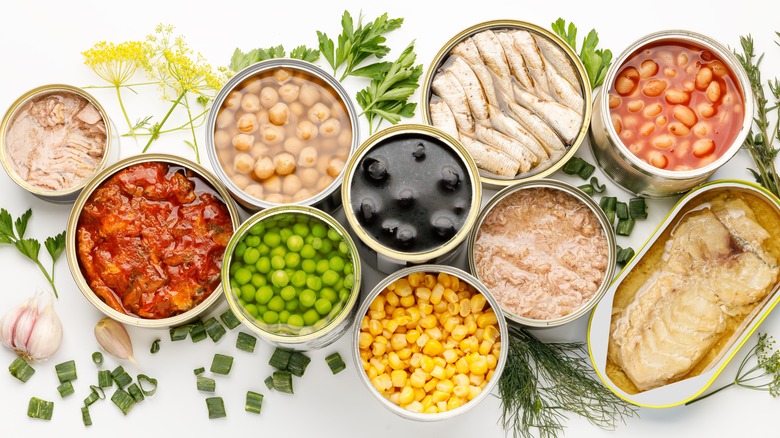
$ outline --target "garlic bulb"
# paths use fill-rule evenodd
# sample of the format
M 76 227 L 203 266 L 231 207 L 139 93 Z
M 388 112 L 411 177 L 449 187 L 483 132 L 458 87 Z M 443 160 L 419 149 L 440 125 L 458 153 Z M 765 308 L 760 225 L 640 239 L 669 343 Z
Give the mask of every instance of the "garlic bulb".
M 62 326 L 60 320 L 53 307 L 53 299 L 48 295 L 48 299 L 44 304 L 42 309 L 39 308 L 39 293 L 22 302 L 15 308 L 7 312 L 0 320 L 0 343 L 12 349 L 19 355 L 29 361 L 42 360 L 49 358 L 58 350 L 62 342 Z

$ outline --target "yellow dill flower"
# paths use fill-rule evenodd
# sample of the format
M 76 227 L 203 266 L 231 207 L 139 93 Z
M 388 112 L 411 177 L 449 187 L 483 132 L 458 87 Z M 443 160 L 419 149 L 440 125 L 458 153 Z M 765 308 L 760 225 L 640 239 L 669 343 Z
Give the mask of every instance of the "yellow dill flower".
M 102 79 L 115 86 L 120 86 L 129 80 L 139 67 L 144 67 L 148 64 L 149 46 L 144 42 L 130 41 L 117 44 L 100 41 L 90 49 L 82 53 L 85 64 L 89 67 Z

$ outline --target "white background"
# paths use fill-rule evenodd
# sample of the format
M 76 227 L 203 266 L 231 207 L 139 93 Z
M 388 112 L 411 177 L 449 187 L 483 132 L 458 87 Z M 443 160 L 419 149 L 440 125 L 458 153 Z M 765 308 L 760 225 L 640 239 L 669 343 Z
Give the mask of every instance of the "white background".
M 349 335 L 321 351 L 311 352 L 312 362 L 303 378 L 296 380 L 294 396 L 266 391 L 262 380 L 273 371 L 267 363 L 273 348 L 260 342 L 254 354 L 238 351 L 234 345 L 237 328 L 215 345 L 210 341 L 170 343 L 167 331 L 130 329 L 140 367 L 123 363 L 133 376 L 140 371 L 160 380 L 158 392 L 124 417 L 109 400 L 92 406 L 93 427 L 83 428 L 79 408 L 97 374 L 89 356 L 98 348 L 91 330 L 101 314 L 83 297 L 73 281 L 64 258 L 56 265 L 56 281 L 61 295 L 55 306 L 64 324 L 64 342 L 59 352 L 48 361 L 36 364 L 37 374 L 24 385 L 4 371 L 15 355 L 6 349 L 0 350 L 0 436 L 48 435 L 136 437 L 140 434 L 198 436 L 251 434 L 277 436 L 468 437 L 502 437 L 499 398 L 491 397 L 458 418 L 432 424 L 413 422 L 396 416 L 383 408 L 360 382 L 349 352 Z M 335 39 L 340 30 L 340 16 L 345 9 L 372 19 L 384 12 L 406 19 L 401 29 L 388 36 L 393 60 L 413 38 L 417 55 L 425 70 L 441 47 L 458 32 L 474 24 L 493 19 L 521 19 L 545 27 L 560 16 L 579 25 L 581 37 L 595 26 L 603 44 L 617 55 L 637 38 L 660 29 L 679 28 L 704 33 L 731 47 L 739 46 L 739 35 L 753 33 L 758 53 L 767 52 L 762 70 L 766 79 L 780 73 L 780 49 L 774 43 L 776 19 L 769 1 L 600 3 L 592 1 L 538 2 L 521 1 L 437 2 L 408 1 L 378 2 L 341 1 L 297 2 L 174 2 L 138 0 L 119 4 L 102 1 L 72 1 L 5 2 L 0 17 L 0 43 L 3 55 L 0 111 L 4 111 L 22 93 L 43 84 L 104 85 L 83 63 L 81 53 L 100 40 L 117 42 L 143 39 L 159 23 L 173 24 L 192 49 L 201 52 L 214 66 L 227 65 L 234 50 L 283 44 L 288 50 L 300 44 L 316 45 L 316 30 L 323 30 Z M 633 437 L 771 435 L 780 403 L 766 394 L 733 387 L 697 405 L 661 410 L 644 409 L 614 432 L 605 432 L 576 417 L 566 422 L 566 437 L 629 436 Z M 41 240 L 65 228 L 71 206 L 46 203 L 18 188 L 4 173 L 0 173 L 0 204 L 16 217 L 29 207 L 34 211 L 27 233 Z M 0 247 L 0 312 L 5 312 L 46 284 L 37 268 L 10 247 Z M 204 393 L 197 392 L 192 369 L 209 366 L 214 352 L 236 356 L 230 376 L 216 376 L 218 395 L 224 398 L 228 417 L 208 421 Z M 146 87 L 136 96 L 125 93 L 132 119 L 153 113 L 158 119 L 167 109 L 154 88 Z M 631 238 L 619 238 L 619 245 L 639 247 L 675 200 L 649 202 L 650 218 L 638 223 Z M 76 394 L 64 400 L 58 396 L 54 364 L 75 358 L 80 378 L 75 382 Z M 583 317 L 564 328 L 537 333 L 545 340 L 585 340 L 586 321 Z M 27 401 L 33 396 L 55 401 L 54 416 L 50 423 L 26 418 Z M 753 163 L 743 150 L 713 177 L 751 179 L 745 169 Z M 187 136 L 175 134 L 158 139 L 151 150 L 195 157 L 183 142 Z M 92 90 L 122 133 L 125 127 L 114 95 L 108 90 Z M 266 394 L 260 417 L 244 412 L 244 396 L 248 389 Z M 348 370 L 332 377 L 323 358 L 337 350 L 347 361 Z M 770 315 L 759 330 L 780 337 L 780 316 Z M 121 157 L 138 154 L 142 148 L 131 139 L 122 138 Z M 735 373 L 740 354 L 714 385 L 726 383 Z M 381 276 L 367 267 L 363 286 L 370 289 Z M 351 78 L 344 83 L 351 96 L 366 84 Z M 161 351 L 152 357 L 148 349 L 155 338 L 162 338 Z M 577 154 L 593 162 L 587 142 Z M 610 185 L 609 193 L 625 198 L 629 195 Z M 559 172 L 555 178 L 582 183 Z M 119 364 L 107 357 L 105 369 Z M 204 166 L 210 167 L 205 152 L 201 148 Z M 361 121 L 364 139 L 368 127 Z M 202 128 L 197 133 L 203 144 Z

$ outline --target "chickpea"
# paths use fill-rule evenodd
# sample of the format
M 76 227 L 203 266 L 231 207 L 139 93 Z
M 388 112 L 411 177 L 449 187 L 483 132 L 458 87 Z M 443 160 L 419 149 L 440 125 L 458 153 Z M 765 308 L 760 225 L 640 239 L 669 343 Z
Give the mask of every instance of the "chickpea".
M 242 97 L 241 104 L 241 110 L 248 112 L 257 112 L 261 108 L 260 103 L 260 98 L 255 94 L 246 94 Z
M 251 171 L 256 161 L 249 154 L 245 153 L 240 153 L 235 156 L 233 163 L 233 166 L 236 171 L 240 173 L 247 174 Z
M 262 185 L 254 183 L 243 189 L 246 194 L 257 199 L 263 199 L 264 190 Z
M 216 124 L 217 128 L 227 128 L 228 126 L 232 126 L 235 122 L 235 112 L 225 109 L 220 111 L 216 119 Z
M 340 133 L 341 129 L 339 120 L 331 118 L 322 123 L 319 128 L 319 132 L 323 137 L 328 138 L 336 137 Z
M 242 93 L 235 91 L 231 91 L 225 99 L 222 104 L 222 108 L 234 110 L 239 109 L 242 97 Z
M 659 67 L 657 63 L 649 59 L 642 62 L 639 69 L 640 73 L 640 77 L 643 79 L 649 78 L 657 74 Z
M 238 188 L 243 190 L 247 187 L 252 183 L 252 179 L 248 176 L 244 174 L 236 174 L 231 177 L 231 179 L 233 182 Z
M 667 90 L 665 96 L 667 103 L 672 104 L 679 104 L 683 105 L 687 104 L 690 100 L 690 95 L 688 92 L 681 90 L 672 88 L 672 89 Z
M 307 114 L 309 120 L 313 123 L 317 124 L 321 123 L 329 118 L 331 114 L 330 110 L 327 106 L 320 102 L 317 102 L 310 108 Z
M 655 79 L 647 82 L 644 86 L 642 91 L 646 96 L 653 97 L 659 96 L 667 88 L 667 84 L 665 80 L 659 79 Z
M 652 134 L 655 129 L 655 127 L 654 123 L 650 122 L 646 122 L 641 128 L 640 130 L 640 134 L 644 136 L 648 136 Z
M 301 150 L 305 147 L 305 143 L 297 137 L 288 137 L 284 142 L 283 146 L 284 150 L 296 156 L 300 153 Z
M 280 193 L 282 184 L 281 179 L 278 175 L 272 175 L 261 183 L 266 193 Z
M 657 103 L 656 103 L 649 105 L 645 108 L 643 113 L 645 117 L 651 118 L 656 116 L 661 113 L 662 109 L 662 108 L 661 104 Z
M 678 105 L 673 109 L 673 114 L 674 118 L 681 122 L 690 128 L 696 124 L 698 120 L 696 115 L 693 110 L 686 106 Z
M 714 81 L 709 84 L 706 90 L 706 96 L 709 101 L 715 103 L 720 99 L 721 95 L 721 89 L 719 83 Z
M 263 156 L 265 157 L 258 158 L 254 166 L 253 171 L 254 175 L 259 179 L 263 180 L 268 178 L 275 174 L 275 167 L 273 162 L 271 158 L 267 156 Z
M 264 125 L 270 123 L 269 114 L 268 110 L 264 109 L 262 109 L 256 113 L 256 117 L 260 125 Z
M 245 113 L 241 115 L 236 124 L 238 130 L 243 133 L 251 133 L 257 131 L 259 128 L 259 124 L 256 115 L 253 113 Z
M 232 138 L 232 145 L 236 150 L 244 152 L 249 151 L 252 147 L 254 143 L 255 139 L 255 135 L 243 134 L 238 134 Z
M 299 170 L 299 174 L 300 180 L 304 187 L 314 188 L 321 174 L 314 168 L 304 168 Z
M 286 69 L 282 68 L 278 68 L 273 72 L 273 76 L 277 83 L 281 85 L 285 84 L 287 82 L 291 79 L 292 75 L 290 71 Z
M 299 191 L 303 187 L 300 178 L 294 174 L 290 174 L 282 178 L 282 192 L 288 195 L 293 195 Z
M 614 95 L 610 93 L 609 96 L 609 109 L 613 109 L 617 107 L 621 104 L 621 98 L 618 96 Z
M 611 122 L 612 120 L 613 127 L 618 135 L 621 133 L 622 129 L 622 121 L 620 117 L 620 116 L 615 114 L 611 116 Z
M 683 137 L 689 135 L 690 131 L 690 128 L 683 124 L 678 122 L 674 122 L 669 124 L 669 131 L 674 135 Z
M 641 110 L 644 106 L 644 102 L 641 100 L 635 100 L 628 103 L 627 108 L 630 112 L 637 112 Z
M 341 148 L 345 148 L 347 152 L 352 146 L 352 133 L 350 129 L 343 129 L 338 137 L 338 143 Z
M 695 141 L 693 145 L 693 155 L 698 158 L 704 157 L 713 153 L 715 149 L 715 142 L 711 139 L 706 138 L 702 138 Z
M 268 155 L 269 150 L 268 146 L 261 142 L 255 142 L 250 151 L 250 155 L 257 160 L 264 156 Z
M 302 167 L 312 167 L 316 164 L 318 157 L 318 151 L 316 148 L 309 146 L 302 148 L 298 157 L 298 165 Z
M 317 138 L 319 133 L 317 128 L 311 121 L 307 120 L 303 120 L 298 123 L 296 131 L 298 138 L 302 140 L 308 140 Z
M 278 102 L 279 98 L 278 91 L 274 88 L 269 86 L 262 89 L 260 93 L 259 101 L 263 108 L 268 109 L 272 107 Z
M 278 126 L 282 126 L 287 122 L 289 114 L 289 109 L 287 105 L 282 102 L 278 102 L 272 107 L 268 110 L 268 114 L 270 122 Z
M 268 145 L 273 145 L 280 144 L 284 141 L 285 137 L 284 130 L 281 128 L 272 124 L 267 124 L 269 125 L 264 125 L 261 129 L 261 137 L 262 141 Z
M 331 157 L 327 155 L 323 154 L 318 159 L 316 164 L 316 168 L 319 172 L 322 176 L 323 175 L 327 173 L 327 169 L 329 165 Z
M 299 95 L 300 90 L 300 86 L 296 85 L 292 83 L 286 83 L 280 87 L 278 91 L 280 99 L 288 104 L 293 102 L 297 100 Z
M 292 201 L 295 202 L 299 202 L 307 199 L 311 197 L 313 195 L 312 194 L 308 189 L 302 188 L 292 196 Z
M 216 130 L 214 134 L 214 145 L 219 149 L 229 148 L 232 144 L 232 137 L 224 130 Z
M 304 113 L 305 110 L 303 105 L 300 102 L 296 101 L 292 102 L 288 105 L 290 112 L 296 116 L 301 117 Z
M 280 193 L 269 193 L 265 198 L 266 202 L 277 204 L 281 204 L 285 202 L 285 197 Z
M 298 100 L 306 107 L 310 107 L 317 103 L 320 97 L 318 87 L 309 83 L 305 83 L 300 87 Z
M 242 90 L 245 93 L 249 93 L 256 94 L 260 91 L 262 86 L 262 82 L 261 78 L 257 77 L 253 77 L 246 80 L 243 85 Z
M 318 148 L 320 152 L 336 153 L 338 146 L 338 142 L 336 138 L 328 138 L 321 140 L 318 144 Z
M 338 177 L 344 169 L 345 162 L 338 158 L 333 158 L 335 159 L 330 160 L 327 170 L 328 175 L 334 178 Z
M 695 77 L 695 85 L 696 89 L 701 90 L 706 90 L 709 85 L 712 81 L 713 77 L 713 73 L 711 69 L 707 67 L 702 67 L 697 73 Z
M 273 162 L 275 166 L 276 172 L 278 175 L 283 176 L 288 175 L 294 172 L 296 167 L 295 162 L 295 158 L 292 154 L 285 152 L 277 154 L 273 157 Z

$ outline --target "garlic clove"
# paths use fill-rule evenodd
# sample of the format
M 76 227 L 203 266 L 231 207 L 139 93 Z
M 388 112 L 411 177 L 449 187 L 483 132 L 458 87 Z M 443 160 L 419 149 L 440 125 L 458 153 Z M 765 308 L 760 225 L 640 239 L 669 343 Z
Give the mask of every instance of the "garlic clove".
M 5 313 L 0 321 L 0 342 L 7 347 L 15 349 L 14 334 L 16 325 L 23 312 L 30 307 L 33 299 L 32 297 L 27 299 L 14 308 Z
M 13 348 L 17 350 L 27 351 L 26 347 L 29 340 L 38 317 L 38 300 L 36 295 L 30 299 L 28 306 L 23 306 L 24 307 L 14 327 L 13 338 Z
M 137 361 L 134 357 L 132 342 L 125 326 L 121 323 L 108 317 L 104 317 L 98 321 L 95 327 L 94 332 L 97 341 L 103 350 L 119 359 L 128 360 L 137 365 Z
M 42 360 L 51 357 L 59 348 L 62 342 L 63 332 L 61 322 L 54 309 L 53 304 L 53 300 L 50 296 L 48 301 L 42 310 L 39 312 L 38 317 L 28 341 L 26 345 L 28 354 L 35 360 Z

